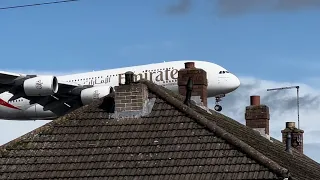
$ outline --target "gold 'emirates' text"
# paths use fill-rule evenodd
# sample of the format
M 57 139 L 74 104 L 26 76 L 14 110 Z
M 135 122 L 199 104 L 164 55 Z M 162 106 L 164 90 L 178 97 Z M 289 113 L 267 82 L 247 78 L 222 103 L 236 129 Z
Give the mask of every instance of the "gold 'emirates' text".
M 153 82 L 163 82 L 171 80 L 174 80 L 178 78 L 178 70 L 176 69 L 167 69 L 165 70 L 161 70 L 153 72 L 150 71 L 142 73 L 134 74 L 134 80 L 137 81 L 141 79 L 149 80 Z M 122 74 L 118 74 L 119 80 L 118 78 L 118 82 L 121 84 L 124 83 L 125 78 L 125 74 L 123 72 Z

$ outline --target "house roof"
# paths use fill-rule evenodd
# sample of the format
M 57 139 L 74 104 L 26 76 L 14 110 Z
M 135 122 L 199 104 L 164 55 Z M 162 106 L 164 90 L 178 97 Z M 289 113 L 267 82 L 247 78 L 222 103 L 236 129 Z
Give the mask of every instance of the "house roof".
M 183 103 L 184 97 L 146 80 L 140 80 L 149 88 L 149 98 L 155 98 L 155 103 L 150 114 L 144 117 L 136 118 L 112 119 L 107 112 L 100 108 L 103 98 L 91 104 L 78 109 L 0 147 L 0 179 L 79 179 L 83 178 L 98 179 L 110 178 L 115 179 L 124 179 L 132 177 L 159 179 L 167 178 L 182 179 L 188 178 L 207 179 L 282 179 L 286 177 L 290 179 L 320 179 L 320 165 L 308 157 L 294 150 L 292 154 L 285 152 L 285 145 L 272 137 L 272 142 L 252 129 L 230 118 L 211 110 L 208 111 L 194 104 L 187 106 Z

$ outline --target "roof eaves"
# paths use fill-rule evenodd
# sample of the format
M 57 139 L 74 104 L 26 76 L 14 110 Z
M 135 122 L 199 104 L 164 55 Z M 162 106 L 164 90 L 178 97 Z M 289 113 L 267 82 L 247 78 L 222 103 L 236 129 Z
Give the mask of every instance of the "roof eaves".
M 170 94 L 162 88 L 147 80 L 140 80 L 140 82 L 146 84 L 151 91 L 181 111 L 195 120 L 200 124 L 206 127 L 210 130 L 215 133 L 219 136 L 235 146 L 240 148 L 244 152 L 268 168 L 276 174 L 280 175 L 282 177 L 290 177 L 290 174 L 287 169 L 282 167 L 278 164 L 255 149 L 220 127 L 216 125 L 214 121 L 209 120 L 199 113 L 192 108 L 182 103 L 182 101 L 177 99 Z

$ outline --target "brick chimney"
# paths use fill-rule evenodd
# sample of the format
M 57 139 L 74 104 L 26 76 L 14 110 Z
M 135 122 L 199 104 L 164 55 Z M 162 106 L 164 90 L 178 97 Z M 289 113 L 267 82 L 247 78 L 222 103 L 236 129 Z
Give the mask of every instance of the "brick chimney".
M 114 88 L 115 92 L 114 100 L 115 104 L 115 113 L 117 117 L 117 118 L 124 117 L 139 117 L 147 113 L 150 109 L 148 108 L 150 104 L 149 105 L 150 101 L 148 98 L 148 88 L 145 84 L 136 82 L 134 82 L 134 73 L 132 72 L 126 72 L 125 75 L 125 84 L 120 84 Z
M 296 149 L 301 153 L 303 153 L 303 135 L 304 131 L 299 129 L 295 127 L 295 122 L 286 122 L 286 128 L 281 131 L 282 135 L 282 142 L 287 145 L 287 138 L 289 133 L 291 136 L 291 146 Z
M 250 96 L 250 106 L 248 106 L 247 105 L 245 114 L 246 126 L 247 126 L 259 131 L 262 133 L 269 135 L 269 122 L 270 116 L 269 111 L 269 107 L 265 105 L 260 104 L 260 96 Z
M 199 98 L 201 101 L 203 105 L 207 107 L 207 73 L 203 69 L 197 68 L 195 67 L 195 63 L 193 62 L 186 62 L 185 64 L 185 68 L 178 71 L 178 79 L 179 93 L 184 96 L 186 96 L 187 89 L 186 88 L 189 78 L 193 79 L 192 80 L 193 86 L 192 88 L 191 99 L 195 100 L 195 99 Z

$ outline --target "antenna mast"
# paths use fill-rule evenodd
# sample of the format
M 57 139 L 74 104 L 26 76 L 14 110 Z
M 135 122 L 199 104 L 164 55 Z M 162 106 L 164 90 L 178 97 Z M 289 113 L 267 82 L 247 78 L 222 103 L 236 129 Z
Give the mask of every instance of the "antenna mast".
M 299 113 L 299 86 L 292 86 L 288 87 L 283 87 L 279 88 L 267 89 L 267 91 L 282 90 L 296 88 L 297 90 L 297 113 L 298 119 L 297 117 L 298 121 L 298 129 L 300 129 Z

